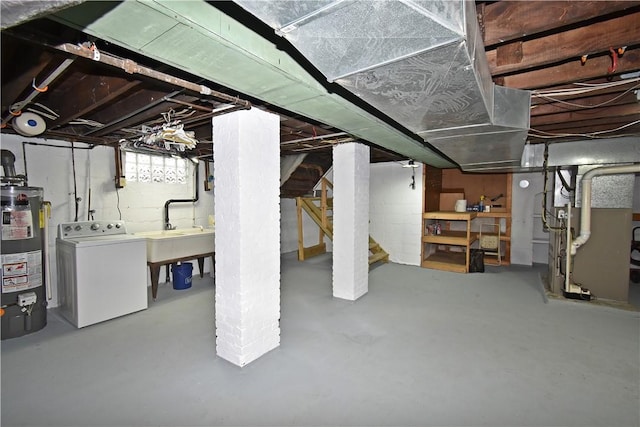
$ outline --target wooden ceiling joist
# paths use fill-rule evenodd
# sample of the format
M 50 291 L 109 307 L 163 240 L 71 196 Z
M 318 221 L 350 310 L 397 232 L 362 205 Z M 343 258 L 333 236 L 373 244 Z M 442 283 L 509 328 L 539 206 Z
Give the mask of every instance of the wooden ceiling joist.
M 637 98 L 634 92 L 626 92 L 628 93 L 602 95 L 596 96 L 573 99 L 568 103 L 557 102 L 552 104 L 536 105 L 531 108 L 531 117 L 534 117 L 543 115 L 574 111 L 584 111 L 592 108 L 607 107 L 616 105 L 633 104 L 637 104 Z
M 592 118 L 602 117 L 604 111 L 609 118 L 618 117 L 622 117 L 640 114 L 640 106 L 639 102 L 634 104 L 630 104 L 607 107 L 603 107 L 590 109 L 586 109 L 579 111 L 566 112 L 555 114 L 549 114 L 541 116 L 537 116 L 531 117 L 530 127 L 534 127 L 545 124 L 564 123 L 575 121 L 586 120 Z
M 525 70 L 562 62 L 574 58 L 580 59 L 584 55 L 593 55 L 608 52 L 610 47 L 616 49 L 640 43 L 640 11 L 617 19 L 608 20 L 585 27 L 571 30 L 527 41 L 520 41 L 503 45 L 487 52 L 487 57 L 492 76 L 496 76 L 510 73 L 516 71 L 521 72 Z
M 589 58 L 583 66 L 579 58 L 560 65 L 537 70 L 499 77 L 495 78 L 496 82 L 502 85 L 509 87 L 523 89 L 535 89 L 561 85 L 579 81 L 586 81 L 601 78 L 607 75 L 608 69 L 611 65 L 613 60 L 608 55 Z M 628 49 L 618 61 L 618 66 L 615 74 L 621 74 L 635 71 L 640 68 L 640 49 Z
M 485 28 L 484 38 L 485 46 L 489 47 L 516 39 L 527 37 L 541 33 L 591 20 L 597 17 L 610 15 L 640 5 L 640 1 L 625 1 L 498 1 L 484 5 L 479 17 Z

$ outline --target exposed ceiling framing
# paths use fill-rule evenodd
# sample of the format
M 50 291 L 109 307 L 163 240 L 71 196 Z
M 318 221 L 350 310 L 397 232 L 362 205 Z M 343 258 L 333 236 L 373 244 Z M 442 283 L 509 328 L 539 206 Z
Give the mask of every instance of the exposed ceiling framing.
M 180 118 L 186 130 L 194 133 L 198 143 L 195 153 L 204 158 L 212 153 L 210 117 L 231 104 L 230 99 L 250 102 L 253 106 L 279 114 L 281 118 L 281 149 L 283 154 L 307 153 L 324 163 L 331 157 L 330 148 L 336 143 L 358 140 L 371 145 L 373 161 L 405 159 L 412 156 L 392 152 L 373 138 L 366 140 L 344 132 L 342 128 L 307 117 L 173 66 L 141 55 L 109 41 L 101 40 L 48 18 L 45 11 L 33 18 L 28 10 L 43 2 L 2 1 L 2 133 L 14 133 L 12 107 L 33 95 L 31 103 L 23 107 L 47 115 L 44 137 L 95 144 L 118 145 L 122 139 L 135 139 L 143 126 L 159 126 L 169 118 Z M 640 1 L 476 1 L 477 15 L 483 34 L 487 59 L 493 81 L 499 85 L 533 91 L 529 139 L 532 143 L 573 141 L 581 139 L 626 136 L 640 137 L 640 107 L 638 92 L 640 85 Z M 232 3 L 209 2 L 211 7 L 252 28 L 257 24 Z M 93 42 L 100 52 L 122 61 L 120 67 L 87 58 Z M 27 21 L 17 24 L 4 20 L 8 9 L 22 8 Z M 165 79 L 133 72 L 137 65 L 171 78 Z M 176 83 L 181 80 L 212 90 L 205 94 Z M 43 82 L 63 65 L 67 67 L 44 88 Z M 377 117 L 397 129 L 397 125 L 382 114 Z M 373 115 L 377 113 L 364 105 L 358 105 Z M 72 46 L 78 53 L 65 48 Z

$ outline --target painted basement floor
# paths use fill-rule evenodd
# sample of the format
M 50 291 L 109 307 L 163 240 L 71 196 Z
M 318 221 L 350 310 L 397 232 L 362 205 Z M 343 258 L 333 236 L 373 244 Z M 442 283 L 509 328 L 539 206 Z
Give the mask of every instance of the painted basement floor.
M 638 426 L 640 422 L 640 316 L 638 312 L 563 300 L 545 300 L 537 269 L 515 266 L 489 269 L 483 274 L 456 274 L 394 264 L 377 266 L 370 273 L 369 293 L 354 303 L 331 297 L 331 258 L 325 255 L 300 264 L 291 253 L 282 257 L 282 346 L 241 369 L 215 356 L 212 279 L 195 279 L 191 290 L 174 291 L 170 284 L 161 285 L 158 300 L 146 311 L 78 330 L 51 312 L 48 326 L 36 333 L 2 342 L 2 426 L 61 426 L 322 425 L 589 426 Z

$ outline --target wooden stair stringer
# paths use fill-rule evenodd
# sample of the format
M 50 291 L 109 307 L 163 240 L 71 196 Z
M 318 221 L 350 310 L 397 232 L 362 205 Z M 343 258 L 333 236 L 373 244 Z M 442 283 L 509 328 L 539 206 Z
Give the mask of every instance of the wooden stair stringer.
M 327 220 L 326 224 L 323 224 L 322 217 L 322 210 L 314 202 L 319 200 L 319 198 L 300 198 L 301 207 L 320 228 L 329 239 L 333 240 L 333 224 L 331 220 Z M 369 250 L 370 254 L 368 260 L 369 266 L 377 262 L 389 262 L 389 255 L 369 234 Z M 333 199 L 326 199 L 328 204 L 332 209 L 333 205 Z

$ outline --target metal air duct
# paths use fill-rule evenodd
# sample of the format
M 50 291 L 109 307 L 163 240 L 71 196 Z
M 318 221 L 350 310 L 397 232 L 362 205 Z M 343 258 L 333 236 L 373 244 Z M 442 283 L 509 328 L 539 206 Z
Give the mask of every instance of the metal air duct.
M 273 1 L 235 0 L 244 8 L 269 25 L 288 40 L 317 68 L 331 81 L 342 86 L 439 149 L 466 170 L 506 170 L 520 167 L 520 160 L 529 126 L 530 92 L 497 86 L 492 82 L 476 15 L 474 2 L 441 0 L 339 1 L 322 0 L 308 1 Z

